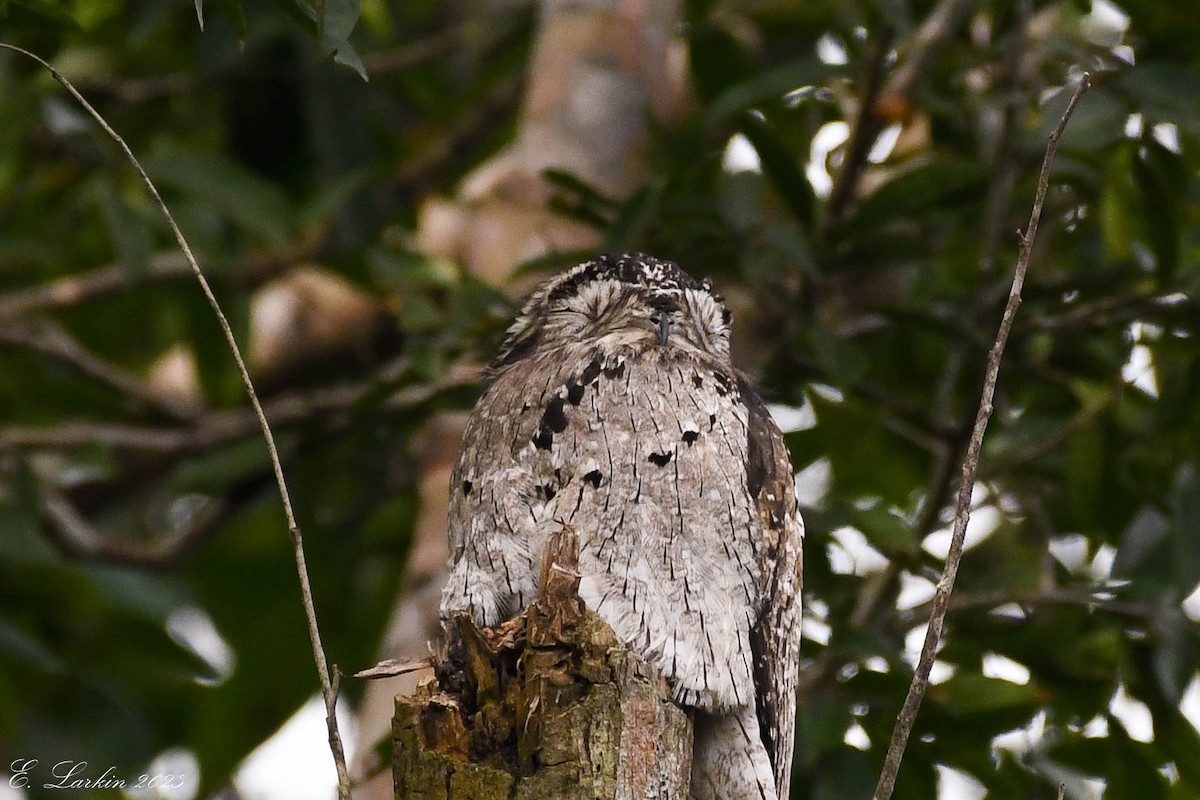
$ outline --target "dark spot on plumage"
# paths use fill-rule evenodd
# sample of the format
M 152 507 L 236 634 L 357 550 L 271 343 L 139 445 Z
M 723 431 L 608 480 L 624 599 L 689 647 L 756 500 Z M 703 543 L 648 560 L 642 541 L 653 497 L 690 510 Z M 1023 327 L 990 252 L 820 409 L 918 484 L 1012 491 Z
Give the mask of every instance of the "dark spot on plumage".
M 560 433 L 566 429 L 568 421 L 564 410 L 566 399 L 556 394 L 547 404 L 541 420 L 541 424 L 542 428 L 548 429 L 554 433 Z
M 723 324 L 727 326 L 731 323 L 732 317 L 732 311 L 727 308 L 722 308 L 722 318 Z M 715 298 L 719 302 L 723 302 L 723 298 Z
M 583 475 L 583 480 L 593 486 L 593 488 L 599 488 L 601 482 L 603 478 L 602 473 L 598 470 L 593 470 Z
M 520 413 L 523 414 L 530 410 L 531 406 L 528 402 L 523 402 Z
M 549 450 L 553 443 L 553 433 L 546 428 L 542 428 L 532 437 L 532 441 L 536 448 L 544 450 Z
M 697 374 L 693 374 L 692 379 L 693 386 L 698 389 L 703 386 L 703 378 Z
M 625 369 L 625 365 L 624 360 L 612 367 L 606 368 L 602 371 L 605 377 L 611 380 L 619 379 L 624 375 Z
M 716 420 L 716 414 L 710 414 L 709 417 L 710 431 L 714 431 Z
M 578 382 L 582 385 L 589 385 L 597 380 L 603 368 L 603 363 L 599 357 L 592 359 L 579 376 Z
M 557 489 L 553 486 L 549 484 L 544 484 L 536 487 L 535 489 L 537 496 L 547 502 L 553 499 L 557 493 Z
M 672 452 L 667 452 L 663 453 L 651 453 L 648 458 L 649 461 L 657 466 L 661 467 L 666 465 L 671 461 L 673 454 Z
M 659 259 L 639 253 L 612 254 L 605 252 L 592 261 L 582 264 L 548 294 L 546 301 L 552 303 L 576 294 L 582 286 L 600 280 L 615 280 L 623 283 L 650 289 L 668 290 L 701 289 L 705 287 L 672 262 Z
M 584 392 L 584 385 L 577 383 L 573 379 L 566 382 L 567 399 L 573 406 L 577 406 L 581 402 Z
M 557 482 L 560 486 L 563 482 L 561 468 L 555 468 L 553 473 Z
M 461 485 L 461 488 L 464 496 L 469 496 L 473 488 L 473 483 L 469 480 L 464 480 Z
M 700 435 L 698 431 L 688 430 L 683 432 L 682 441 L 689 446 L 693 445 Z
M 741 399 L 748 411 L 747 428 L 747 486 L 751 495 L 767 515 L 772 525 L 778 529 L 786 515 L 786 509 L 783 502 L 785 481 L 793 479 L 789 470 L 781 470 L 783 442 L 766 406 L 742 376 L 737 378 L 737 388 Z M 770 487 L 764 496 L 763 489 Z
M 528 356 L 535 350 L 540 341 L 540 332 L 526 332 L 523 338 L 512 341 L 507 341 L 503 344 L 500 352 L 496 359 L 489 365 L 489 372 L 495 372 Z
M 648 298 L 647 303 L 650 307 L 661 313 L 672 313 L 677 312 L 680 308 L 679 295 L 672 293 L 654 293 Z
M 722 372 L 713 372 L 716 383 L 716 390 L 718 394 L 723 397 L 729 394 L 733 389 L 734 382 L 729 376 Z

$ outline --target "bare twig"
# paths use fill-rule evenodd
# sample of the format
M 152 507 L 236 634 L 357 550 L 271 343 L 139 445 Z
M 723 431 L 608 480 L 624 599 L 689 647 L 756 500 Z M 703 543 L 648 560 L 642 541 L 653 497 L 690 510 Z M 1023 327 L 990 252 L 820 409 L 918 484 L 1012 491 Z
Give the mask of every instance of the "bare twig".
M 401 658 L 397 659 L 388 659 L 380 662 L 373 666 L 354 673 L 354 677 L 362 679 L 382 679 L 400 676 L 419 671 L 431 669 L 433 665 L 432 657 L 427 656 L 422 658 L 412 659 Z
M 144 542 L 110 537 L 95 529 L 75 505 L 59 489 L 43 484 L 38 491 L 41 509 L 48 521 L 46 527 L 47 537 L 60 551 L 69 556 L 77 556 L 104 563 L 138 567 L 142 569 L 167 569 L 176 564 L 202 542 L 220 521 L 226 517 L 232 504 L 224 498 L 209 500 L 181 527 L 167 535 Z
M 41 285 L 8 291 L 0 295 L 0 318 L 14 317 L 75 307 L 96 299 L 116 294 L 141 282 L 170 281 L 194 277 L 186 257 L 174 251 L 154 255 L 145 274 L 134 277 L 124 266 L 113 264 L 88 271 L 65 276 Z M 320 233 L 295 246 L 264 251 L 239 262 L 228 274 L 230 280 L 240 286 L 255 286 L 269 279 L 289 265 L 311 259 L 318 255 L 325 244 L 325 235 Z
M 258 419 L 270 456 L 291 537 L 311 644 L 325 703 L 329 743 L 337 772 L 339 800 L 350 800 L 350 781 L 336 717 L 337 694 L 322 644 L 305 561 L 302 534 L 296 521 L 275 441 L 229 323 L 176 221 L 155 186 L 126 142 L 73 86 L 69 81 L 44 59 L 17 46 L 0 42 L 0 47 L 19 53 L 41 64 L 81 105 L 122 150 L 139 175 L 165 216 L 177 242 L 218 320 L 238 368 L 251 404 Z
M 1022 592 L 1002 591 L 963 596 L 955 595 L 948 606 L 948 612 L 959 613 L 992 609 L 1012 604 L 1031 610 L 1054 608 L 1070 608 L 1097 609 L 1117 616 L 1149 623 L 1153 616 L 1153 610 L 1144 603 L 1116 599 L 1094 590 L 1051 588 L 1043 590 Z M 934 605 L 932 600 L 912 608 L 895 612 L 895 626 L 906 630 L 911 626 L 927 620 Z
M 0 296 L 0 317 L 17 316 L 39 311 L 48 311 L 77 305 L 93 298 L 112 294 L 130 285 L 131 279 L 129 271 L 118 264 L 86 272 L 67 276 L 43 285 L 10 291 Z M 154 279 L 190 276 L 191 272 L 186 260 L 180 254 L 172 252 L 158 255 L 151 259 L 145 278 Z
M 174 419 L 187 420 L 195 416 L 199 409 L 188 403 L 179 401 L 153 387 L 138 377 L 101 358 L 84 347 L 62 327 L 47 319 L 23 319 L 17 322 L 11 322 L 0 329 L 0 344 L 28 349 L 70 365 L 84 374 L 109 387 L 137 405 L 151 409 Z
M 893 33 L 890 28 L 884 28 L 877 34 L 868 63 L 868 68 L 860 98 L 859 112 L 848 140 L 841 168 L 835 178 L 829 197 L 826 220 L 822 230 L 826 231 L 840 220 L 851 198 L 871 149 L 883 126 L 875 107 L 884 79 L 888 54 L 892 45 Z
M 1057 800 L 1064 800 L 1065 797 L 1066 787 L 1065 783 L 1060 783 L 1058 788 L 1057 795 Z
M 1037 189 L 1028 225 L 1021 237 L 1019 255 L 1008 298 L 994 343 L 988 355 L 981 399 L 963 465 L 951 543 L 942 576 L 938 584 L 922 649 L 909 690 L 897 719 L 873 800 L 890 800 L 902 758 L 928 684 L 929 675 L 935 658 L 960 561 L 970 512 L 970 504 L 983 438 L 993 410 L 992 404 L 1002 358 L 1018 307 L 1049 183 L 1049 175 L 1059 140 L 1077 104 L 1090 85 L 1090 76 L 1085 72 L 1059 122 L 1049 138 L 1038 181 Z
M 881 36 L 875 62 L 869 73 L 846 157 L 832 190 L 824 228 L 828 228 L 840 221 L 854 193 L 867 156 L 884 126 L 877 108 L 906 109 L 918 84 L 924 77 L 944 43 L 953 35 L 978 0 L 940 0 L 912 37 L 912 45 L 899 65 L 879 88 L 882 71 L 874 72 L 885 63 L 891 37 Z
M 0 453 L 18 448 L 65 449 L 94 445 L 170 455 L 204 452 L 247 436 L 258 428 L 257 416 L 251 407 L 208 412 L 186 426 L 160 427 L 87 421 L 73 421 L 46 427 L 0 426 Z M 408 359 L 400 358 L 386 365 L 365 381 L 349 385 L 283 394 L 267 401 L 263 408 L 266 417 L 275 427 L 310 421 L 315 417 L 349 411 L 382 386 L 400 378 L 407 371 Z M 380 410 L 393 413 L 408 410 L 456 388 L 473 385 L 478 377 L 464 371 L 433 383 L 402 388 L 380 404 Z
M 925 19 L 912 38 L 913 44 L 908 54 L 889 78 L 883 94 L 883 98 L 898 98 L 907 100 L 912 94 L 916 86 L 928 71 L 945 43 L 954 33 L 971 10 L 978 4 L 978 0 L 941 0 Z

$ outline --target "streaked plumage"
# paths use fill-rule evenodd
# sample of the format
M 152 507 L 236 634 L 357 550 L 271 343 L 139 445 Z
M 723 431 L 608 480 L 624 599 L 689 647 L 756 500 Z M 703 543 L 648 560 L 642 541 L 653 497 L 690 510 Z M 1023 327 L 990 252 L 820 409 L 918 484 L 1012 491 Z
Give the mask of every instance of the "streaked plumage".
M 580 538 L 580 594 L 613 628 L 620 640 L 656 665 L 671 682 L 678 702 L 698 709 L 691 795 L 697 798 L 786 798 L 791 764 L 800 615 L 802 523 L 795 498 L 793 473 L 783 438 L 760 398 L 729 360 L 729 311 L 707 282 L 698 283 L 672 263 L 633 254 L 601 257 L 564 272 L 538 289 L 510 328 L 467 429 L 452 483 L 450 518 L 451 575 L 442 598 L 443 619 L 467 612 L 481 625 L 493 625 L 517 614 L 534 598 L 542 549 L 549 533 L 568 522 Z

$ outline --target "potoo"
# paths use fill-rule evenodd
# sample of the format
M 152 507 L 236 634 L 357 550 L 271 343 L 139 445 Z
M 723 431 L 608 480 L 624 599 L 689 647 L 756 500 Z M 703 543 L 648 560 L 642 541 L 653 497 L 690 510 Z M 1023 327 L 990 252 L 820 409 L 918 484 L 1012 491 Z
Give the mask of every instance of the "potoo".
M 451 575 L 440 602 L 443 621 L 467 613 L 481 626 L 493 626 L 521 612 L 536 596 L 542 552 L 549 535 L 568 523 L 579 535 L 580 596 L 611 626 L 621 642 L 659 668 L 672 687 L 676 701 L 697 711 L 691 792 L 693 798 L 787 798 L 792 757 L 801 596 L 803 526 L 795 495 L 793 470 L 780 431 L 746 378 L 731 365 L 729 354 L 730 312 L 708 281 L 697 282 L 673 263 L 635 253 L 583 262 L 538 288 L 510 328 L 466 429 L 451 488 L 450 527 Z

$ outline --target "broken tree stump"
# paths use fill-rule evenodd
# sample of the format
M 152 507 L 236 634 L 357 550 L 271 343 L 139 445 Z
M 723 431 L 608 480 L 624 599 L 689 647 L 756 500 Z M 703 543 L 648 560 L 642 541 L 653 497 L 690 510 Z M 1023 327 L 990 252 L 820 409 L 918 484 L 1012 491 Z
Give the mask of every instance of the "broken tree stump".
M 492 629 L 479 629 L 466 616 L 455 620 L 435 665 L 435 676 L 424 680 L 412 697 L 398 696 L 393 724 L 395 793 L 398 800 L 687 800 L 692 750 L 692 720 L 671 698 L 670 688 L 654 668 L 618 644 L 610 628 L 578 598 L 577 545 L 574 533 L 566 526 L 547 547 L 538 600 L 521 615 Z

